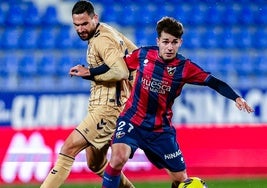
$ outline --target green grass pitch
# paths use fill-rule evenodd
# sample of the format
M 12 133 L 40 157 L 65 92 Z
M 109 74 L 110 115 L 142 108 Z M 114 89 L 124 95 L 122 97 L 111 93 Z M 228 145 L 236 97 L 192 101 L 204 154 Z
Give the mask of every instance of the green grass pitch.
M 267 178 L 257 179 L 251 179 L 245 178 L 247 179 L 230 179 L 222 180 L 224 179 L 216 180 L 207 180 L 206 182 L 208 186 L 208 188 L 266 188 L 267 186 Z M 154 181 L 156 182 L 134 182 L 134 185 L 138 188 L 156 188 L 154 187 L 163 188 L 170 188 L 170 182 L 160 182 Z M 65 188 L 101 188 L 101 187 L 100 183 L 91 184 L 84 183 L 80 184 L 66 184 L 60 187 Z M 37 188 L 40 186 L 38 185 L 0 185 L 1 188 Z

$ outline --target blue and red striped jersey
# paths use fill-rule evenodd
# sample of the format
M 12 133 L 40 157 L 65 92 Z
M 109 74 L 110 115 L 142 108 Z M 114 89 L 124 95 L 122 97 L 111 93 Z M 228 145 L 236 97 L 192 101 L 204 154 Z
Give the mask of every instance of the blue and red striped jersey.
M 171 121 L 173 113 L 172 112 L 172 106 L 176 97 L 180 96 L 183 86 L 187 83 L 201 85 L 205 85 L 205 81 L 209 77 L 210 73 L 206 72 L 199 66 L 182 56 L 181 54 L 177 54 L 175 59 L 166 63 L 159 57 L 158 50 L 159 50 L 157 46 L 150 46 L 148 47 L 141 47 L 125 57 L 125 62 L 130 70 L 137 70 L 136 76 L 133 88 L 130 96 L 126 103 L 125 107 L 120 116 L 129 119 L 134 125 L 143 127 L 143 128 L 158 132 L 162 132 L 165 129 L 169 129 L 172 125 Z

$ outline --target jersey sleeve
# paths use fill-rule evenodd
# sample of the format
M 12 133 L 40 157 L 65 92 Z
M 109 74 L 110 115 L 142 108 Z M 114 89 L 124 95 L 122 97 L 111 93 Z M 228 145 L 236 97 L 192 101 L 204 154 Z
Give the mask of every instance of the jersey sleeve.
M 102 57 L 102 58 L 106 65 L 110 68 L 107 72 L 103 74 L 97 75 L 94 78 L 94 80 L 99 81 L 118 81 L 123 79 L 127 79 L 129 75 L 129 72 L 127 67 L 123 59 L 124 53 L 124 52 L 119 45 L 114 39 L 114 41 L 105 36 L 103 37 L 99 37 L 99 42 L 95 42 L 95 48 L 98 49 L 99 56 Z
M 205 82 L 208 77 L 209 77 L 210 73 L 208 72 L 206 72 L 200 67 L 196 64 L 189 60 L 185 60 L 185 64 L 184 68 L 183 73 L 184 82 L 186 83 L 200 85 L 205 85 Z
M 122 35 L 123 40 L 125 43 L 127 47 L 127 53 L 124 54 L 126 55 L 133 52 L 133 51 L 137 49 L 137 46 L 130 40 L 126 37 Z
M 138 53 L 139 55 L 140 51 L 139 49 L 137 50 L 135 50 L 131 53 L 125 56 L 124 59 L 128 68 L 130 71 L 135 70 L 136 70 L 139 64 Z

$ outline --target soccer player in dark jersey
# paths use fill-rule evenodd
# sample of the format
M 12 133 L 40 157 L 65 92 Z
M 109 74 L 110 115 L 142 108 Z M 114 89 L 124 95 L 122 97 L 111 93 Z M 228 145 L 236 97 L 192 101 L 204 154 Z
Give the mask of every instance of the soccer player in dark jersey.
M 188 59 L 177 53 L 182 41 L 183 28 L 182 24 L 173 18 L 167 17 L 163 17 L 157 24 L 157 46 L 147 47 L 141 47 L 125 57 L 126 64 L 130 70 L 137 70 L 133 88 L 124 108 L 117 121 L 117 126 L 113 139 L 111 160 L 105 170 L 102 187 L 105 188 L 117 188 L 119 184 L 121 170 L 129 158 L 133 157 L 135 151 L 138 147 L 143 150 L 150 161 L 158 168 L 165 168 L 169 174 L 172 180 L 172 187 L 178 187 L 179 183 L 185 181 L 188 177 L 183 156 L 176 139 L 176 131 L 172 124 L 172 106 L 176 97 L 180 95 L 184 84 L 190 84 L 207 86 L 213 89 L 225 97 L 234 101 L 238 109 L 247 111 L 250 114 L 253 110 L 242 97 L 237 94 L 228 84 L 216 78 Z

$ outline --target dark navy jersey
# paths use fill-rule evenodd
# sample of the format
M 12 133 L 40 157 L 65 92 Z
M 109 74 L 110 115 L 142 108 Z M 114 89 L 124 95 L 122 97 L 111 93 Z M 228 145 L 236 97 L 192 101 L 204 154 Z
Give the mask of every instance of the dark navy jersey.
M 154 46 L 150 47 L 142 47 L 136 50 L 132 54 L 125 56 L 125 62 L 130 70 L 137 70 L 136 76 L 133 89 L 129 98 L 127 101 L 124 109 L 120 116 L 129 119 L 134 125 L 143 127 L 143 128 L 158 132 L 164 131 L 164 129 L 168 129 L 172 126 L 171 121 L 173 113 L 172 112 L 172 108 L 175 98 L 179 96 L 182 90 L 183 86 L 187 83 L 191 84 L 204 85 L 210 74 L 188 59 L 179 54 L 177 54 L 175 59 L 166 63 L 159 56 L 158 51 L 158 47 Z

